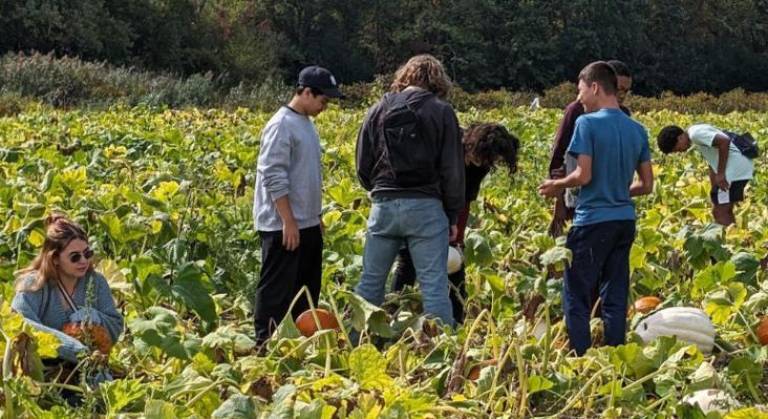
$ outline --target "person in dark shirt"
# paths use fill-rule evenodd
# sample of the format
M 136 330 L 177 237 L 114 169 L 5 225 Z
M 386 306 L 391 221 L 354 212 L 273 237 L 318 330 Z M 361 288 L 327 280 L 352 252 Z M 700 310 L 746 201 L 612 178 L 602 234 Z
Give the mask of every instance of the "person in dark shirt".
M 425 312 L 451 327 L 455 324 L 450 308 L 447 266 L 449 243 L 456 238 L 458 216 L 465 202 L 462 139 L 457 117 L 451 105 L 444 100 L 451 87 L 451 82 L 441 62 L 431 55 L 423 54 L 411 58 L 397 71 L 389 93 L 370 108 L 359 133 L 356 151 L 356 173 L 361 184 L 369 193 L 372 202 L 368 220 L 363 260 L 363 272 L 354 292 L 370 303 L 380 305 L 384 300 L 387 277 L 403 242 L 410 247 L 419 279 Z
M 478 123 L 470 126 L 465 132 L 463 137 L 465 170 L 465 205 L 459 214 L 457 238 L 449 244 L 463 249 L 464 236 L 471 202 L 477 199 L 482 181 L 488 173 L 494 169 L 497 164 L 505 164 L 511 176 L 517 170 L 517 154 L 519 147 L 519 140 L 508 132 L 503 125 L 491 123 Z M 463 263 L 461 269 L 449 275 L 451 286 L 450 296 L 454 318 L 458 323 L 462 323 L 464 319 L 464 303 L 466 298 L 465 283 L 465 273 Z M 414 285 L 416 274 L 408 247 L 403 247 L 400 251 L 393 281 L 393 291 L 400 291 L 407 285 Z
M 559 126 L 554 140 L 549 168 L 549 179 L 556 179 L 563 178 L 575 168 L 575 160 L 566 155 L 566 151 L 571 142 L 573 136 L 576 119 L 586 112 L 583 105 L 577 99 L 566 106 L 563 118 Z M 555 237 L 562 236 L 566 221 L 573 219 L 575 207 L 575 193 L 567 190 L 555 199 L 552 221 L 549 228 L 550 236 Z M 631 73 L 626 64 L 618 60 L 611 60 L 606 62 L 613 67 L 617 76 L 618 90 L 616 95 L 621 109 L 627 116 L 631 116 L 630 110 L 623 105 L 624 100 L 631 89 L 633 80 Z

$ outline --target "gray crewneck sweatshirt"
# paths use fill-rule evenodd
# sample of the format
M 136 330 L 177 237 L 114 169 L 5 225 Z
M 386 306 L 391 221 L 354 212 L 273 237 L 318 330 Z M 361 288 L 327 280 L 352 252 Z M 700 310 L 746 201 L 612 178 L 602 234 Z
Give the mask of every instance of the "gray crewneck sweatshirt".
M 313 123 L 308 117 L 283 105 L 269 120 L 262 133 L 256 176 L 253 212 L 255 227 L 258 231 L 282 231 L 283 224 L 274 203 L 276 199 L 287 195 L 295 219 L 299 229 L 320 225 L 322 176 L 320 139 Z

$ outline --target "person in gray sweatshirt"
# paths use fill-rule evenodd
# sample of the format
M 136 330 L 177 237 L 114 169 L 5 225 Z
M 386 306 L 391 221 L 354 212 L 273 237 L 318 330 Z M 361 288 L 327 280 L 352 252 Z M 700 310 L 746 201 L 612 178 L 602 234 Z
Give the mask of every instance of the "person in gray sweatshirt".
M 261 237 L 261 271 L 254 304 L 254 319 L 257 343 L 263 344 L 286 315 L 292 301 L 302 287 L 306 286 L 315 305 L 320 293 L 322 270 L 321 188 L 322 184 L 321 149 L 318 133 L 310 118 L 318 115 L 326 108 L 329 98 L 343 98 L 333 75 L 326 69 L 318 66 L 308 66 L 300 72 L 296 90 L 290 102 L 279 109 L 267 123 L 262 133 L 256 178 L 253 211 L 255 227 Z M 291 309 L 294 318 L 309 308 L 309 303 L 303 295 Z

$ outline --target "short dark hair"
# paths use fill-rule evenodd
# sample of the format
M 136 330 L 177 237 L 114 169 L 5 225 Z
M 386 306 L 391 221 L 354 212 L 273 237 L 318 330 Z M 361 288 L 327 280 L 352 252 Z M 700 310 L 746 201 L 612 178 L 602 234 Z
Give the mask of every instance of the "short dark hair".
M 607 94 L 614 95 L 617 93 L 618 87 L 616 72 L 611 65 L 604 61 L 597 61 L 589 64 L 580 71 L 578 79 L 590 84 L 593 83 L 598 83 Z
M 299 85 L 300 86 L 297 86 L 294 93 L 297 95 L 301 95 L 304 91 L 306 89 L 310 89 L 310 91 L 313 96 L 317 96 L 323 94 L 323 92 L 319 89 L 312 87 L 303 86 Z
M 627 65 L 623 62 L 619 60 L 610 60 L 606 62 L 614 69 L 617 76 L 629 77 L 630 78 L 632 77 L 631 73 Z
M 660 132 L 657 137 L 657 143 L 659 148 L 664 154 L 668 154 L 673 151 L 677 143 L 679 136 L 684 133 L 683 129 L 678 126 L 674 125 L 670 125 L 663 128 Z

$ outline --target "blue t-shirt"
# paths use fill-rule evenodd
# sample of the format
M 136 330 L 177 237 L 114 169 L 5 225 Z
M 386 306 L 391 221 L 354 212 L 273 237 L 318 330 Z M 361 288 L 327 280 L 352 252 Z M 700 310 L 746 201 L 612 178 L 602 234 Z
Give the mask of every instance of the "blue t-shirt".
M 639 164 L 650 160 L 648 136 L 644 126 L 630 118 L 619 109 L 602 109 L 596 112 L 582 115 L 577 119 L 573 136 L 568 151 L 572 155 L 577 156 L 581 154 L 592 156 L 592 175 L 590 183 L 582 187 L 577 200 L 573 225 L 581 226 L 616 220 L 632 220 L 636 218 L 634 204 L 630 197 L 629 188 L 633 180 L 634 174 Z

